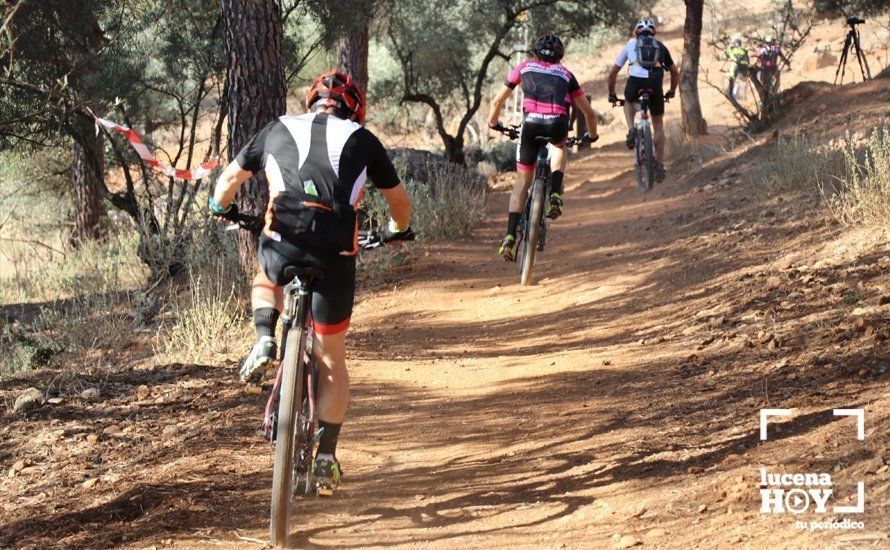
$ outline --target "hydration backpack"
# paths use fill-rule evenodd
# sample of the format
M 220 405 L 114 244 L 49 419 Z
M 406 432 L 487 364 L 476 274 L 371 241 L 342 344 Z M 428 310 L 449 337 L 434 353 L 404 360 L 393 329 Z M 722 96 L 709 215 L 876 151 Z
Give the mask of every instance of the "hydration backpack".
M 764 67 L 773 67 L 777 65 L 778 57 L 779 52 L 777 48 L 769 47 L 765 48 L 761 55 L 761 62 Z
M 644 33 L 637 37 L 635 48 L 636 60 L 636 64 L 646 69 L 652 69 L 661 68 L 660 53 L 660 48 L 658 42 L 652 34 Z

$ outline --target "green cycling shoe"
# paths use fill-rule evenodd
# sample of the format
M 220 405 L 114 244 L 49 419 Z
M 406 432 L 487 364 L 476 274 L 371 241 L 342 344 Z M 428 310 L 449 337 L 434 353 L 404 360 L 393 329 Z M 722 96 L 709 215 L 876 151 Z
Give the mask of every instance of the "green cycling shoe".
M 341 469 L 338 461 L 321 458 L 316 458 L 313 465 L 314 475 L 318 496 L 332 496 L 334 490 L 339 487 L 341 479 Z
M 557 193 L 551 193 L 546 215 L 547 218 L 554 220 L 563 214 L 563 203 L 559 194 Z
M 499 255 L 503 257 L 507 261 L 515 261 L 515 236 L 509 234 L 505 236 L 505 237 L 499 249 Z

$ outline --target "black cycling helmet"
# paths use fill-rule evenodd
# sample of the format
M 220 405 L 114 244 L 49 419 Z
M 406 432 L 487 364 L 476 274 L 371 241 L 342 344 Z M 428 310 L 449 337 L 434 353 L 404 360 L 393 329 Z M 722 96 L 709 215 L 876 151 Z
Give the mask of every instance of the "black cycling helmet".
M 551 33 L 544 33 L 536 38 L 533 44 L 532 51 L 539 59 L 550 62 L 555 62 L 560 60 L 564 57 L 565 49 L 563 43 L 559 37 Z

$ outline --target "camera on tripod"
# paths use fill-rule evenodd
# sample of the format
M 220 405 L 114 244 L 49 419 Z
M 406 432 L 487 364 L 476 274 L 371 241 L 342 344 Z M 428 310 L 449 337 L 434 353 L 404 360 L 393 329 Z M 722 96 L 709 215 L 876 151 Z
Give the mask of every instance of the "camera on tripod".
M 843 85 L 843 80 L 846 69 L 846 64 L 849 53 L 853 50 L 859 65 L 862 75 L 864 81 L 871 79 L 871 73 L 864 53 L 860 44 L 860 35 L 856 25 L 862 24 L 866 21 L 855 16 L 850 16 L 846 18 L 846 23 L 849 27 L 845 40 L 843 50 L 835 76 L 834 82 L 836 85 L 840 75 L 840 81 Z

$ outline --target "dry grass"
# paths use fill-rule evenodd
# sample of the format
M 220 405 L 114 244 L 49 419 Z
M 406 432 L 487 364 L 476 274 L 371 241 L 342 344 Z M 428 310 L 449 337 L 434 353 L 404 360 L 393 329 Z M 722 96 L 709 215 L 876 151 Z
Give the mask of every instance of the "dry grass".
M 819 143 L 802 138 L 791 139 L 778 143 L 770 157 L 770 162 L 762 167 L 759 179 L 765 190 L 771 194 L 781 194 L 793 192 L 806 192 L 821 195 L 827 206 L 838 220 L 845 225 L 860 225 L 886 229 L 890 223 L 890 133 L 887 128 L 876 128 L 863 140 L 855 141 L 850 138 L 838 143 Z
M 833 195 L 828 198 L 828 202 L 838 220 L 847 225 L 861 225 L 884 229 L 890 228 L 890 130 L 884 127 L 875 130 L 860 150 L 850 147 L 844 150 L 845 178 L 840 180 Z
M 169 303 L 170 317 L 159 326 L 154 350 L 158 359 L 197 363 L 220 360 L 246 340 L 246 314 L 248 310 L 244 294 L 239 292 L 236 272 L 227 271 L 220 264 L 215 273 L 189 273 L 189 283 L 187 289 Z

